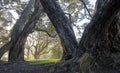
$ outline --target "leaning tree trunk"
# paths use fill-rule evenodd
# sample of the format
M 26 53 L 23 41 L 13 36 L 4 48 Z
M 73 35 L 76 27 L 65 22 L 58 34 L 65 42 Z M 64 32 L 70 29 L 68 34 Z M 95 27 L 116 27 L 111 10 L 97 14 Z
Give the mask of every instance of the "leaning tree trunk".
M 66 18 L 65 14 L 58 4 L 57 4 L 55 0 L 40 0 L 41 3 L 44 9 L 52 23 L 56 30 L 56 31 L 58 34 L 60 38 L 62 45 L 64 48 L 64 53 L 65 51 L 63 58 L 63 60 L 68 60 L 73 58 L 76 57 L 76 51 L 80 50 L 78 48 L 78 44 L 76 40 L 76 39 L 72 26 L 69 21 L 67 17 Z
M 117 68 L 117 65 L 120 64 L 120 58 L 118 61 L 118 56 L 116 56 L 120 54 L 120 21 L 119 23 L 120 19 L 117 16 L 120 10 L 120 0 L 99 0 L 98 2 L 97 0 L 98 7 L 95 8 L 97 8 L 95 14 L 92 19 L 90 23 L 86 27 L 80 42 L 79 45 L 80 48 L 82 49 L 82 48 L 86 49 L 85 52 L 86 52 L 81 59 L 81 70 L 85 72 L 85 73 L 89 73 L 91 70 L 89 69 L 93 68 L 93 64 L 96 68 L 107 68 L 102 70 L 101 71 L 96 69 L 97 72 L 94 73 L 98 73 L 115 73 L 119 73 L 115 70 L 112 72 L 111 68 L 112 69 Z M 89 61 L 86 61 L 86 55 L 88 59 L 89 57 Z M 91 63 L 87 63 L 91 61 Z M 104 71 L 107 70 L 106 72 Z
M 27 23 L 26 24 L 24 28 L 23 29 L 23 30 L 19 36 L 18 40 L 17 41 L 14 45 L 14 47 L 10 49 L 9 54 L 9 61 L 21 61 L 22 58 L 24 61 L 24 58 L 21 54 L 23 53 L 25 44 L 27 37 L 29 34 L 29 32 L 30 34 L 32 30 L 35 26 L 35 25 L 39 19 L 41 14 L 42 9 L 43 8 L 39 6 L 41 6 L 39 0 L 36 0 L 35 3 L 35 9 L 31 17 Z
M 32 7 L 33 3 L 34 5 L 34 0 L 30 0 L 29 3 L 22 13 L 22 14 L 18 20 L 17 21 L 13 28 L 12 34 L 10 42 L 7 43 L 0 48 L 0 59 L 2 57 L 4 53 L 8 51 L 10 49 L 14 47 L 14 45 L 18 39 L 20 35 L 20 34 L 22 31 L 25 25 L 28 14 L 29 15 L 33 12 L 31 11 Z M 23 54 L 23 56 L 24 56 L 24 55 Z M 23 59 L 23 58 L 22 57 L 22 59 Z

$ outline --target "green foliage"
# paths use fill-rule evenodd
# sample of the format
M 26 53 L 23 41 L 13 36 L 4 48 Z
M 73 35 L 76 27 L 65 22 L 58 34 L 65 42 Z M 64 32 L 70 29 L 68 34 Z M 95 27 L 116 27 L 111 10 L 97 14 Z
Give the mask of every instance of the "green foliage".
M 4 3 L 7 4 L 9 3 L 9 0 L 4 0 Z
M 4 13 L 0 11 L 0 17 L 1 17 L 1 16 Z M 2 19 L 0 18 L 0 19 Z
M 52 50 L 52 54 L 51 54 L 50 58 L 58 59 L 62 58 L 62 56 L 63 52 L 61 48 L 56 48 Z
M 67 7 L 64 9 L 64 10 L 71 15 L 70 19 L 71 17 L 71 22 L 75 24 L 78 22 L 83 20 L 84 18 L 85 20 L 85 16 L 89 16 L 88 17 L 90 16 L 85 14 L 87 13 L 85 12 L 86 10 L 84 4 L 83 3 L 84 1 L 87 6 L 89 3 L 89 1 L 87 0 L 83 0 L 83 2 L 82 2 L 79 0 L 68 0 L 65 2 L 69 4 L 65 6 Z M 87 8 L 90 10 L 90 7 Z M 78 30 L 80 30 L 79 28 Z M 64 3 L 63 4 L 64 6 Z M 83 11 L 84 11 L 84 12 L 83 13 Z
M 68 8 L 68 12 L 72 13 L 75 9 L 76 5 L 75 3 L 71 3 L 67 8 Z
M 32 14 L 29 14 L 26 18 L 26 24 L 31 18 Z
M 55 29 L 51 22 L 49 22 L 47 27 L 47 31 L 49 31 L 49 33 L 53 34 L 55 31 Z
M 65 2 L 71 3 L 75 3 L 79 1 L 80 0 L 65 0 Z

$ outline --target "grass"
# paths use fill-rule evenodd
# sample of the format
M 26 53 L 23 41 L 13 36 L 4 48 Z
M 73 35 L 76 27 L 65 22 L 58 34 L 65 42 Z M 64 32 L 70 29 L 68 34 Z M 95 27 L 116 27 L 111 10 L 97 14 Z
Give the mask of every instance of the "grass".
M 32 65 L 33 64 L 47 64 L 52 63 L 56 63 L 60 61 L 60 59 L 50 59 L 46 60 L 34 60 L 30 61 Z

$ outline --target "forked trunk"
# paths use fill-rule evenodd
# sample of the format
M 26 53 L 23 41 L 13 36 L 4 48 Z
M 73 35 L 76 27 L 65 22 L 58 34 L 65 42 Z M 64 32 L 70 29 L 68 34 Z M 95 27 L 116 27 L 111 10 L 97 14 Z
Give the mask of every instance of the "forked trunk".
M 7 43 L 0 48 L 0 59 L 2 57 L 4 53 L 8 51 L 14 47 L 16 42 L 18 39 L 25 25 L 26 20 L 27 16 L 31 14 L 32 13 L 31 8 L 32 10 L 32 5 L 34 4 L 34 0 L 30 0 L 29 4 L 27 6 L 22 13 L 22 14 L 18 20 L 17 21 L 13 28 L 12 33 L 11 39 L 10 42 Z M 24 55 L 20 55 L 23 56 L 25 55 L 23 53 L 20 53 Z M 23 50 L 23 52 L 24 52 L 24 51 Z M 22 59 L 23 59 L 23 58 L 22 57 Z
M 39 6 L 41 6 L 39 0 L 38 0 L 36 1 L 35 2 L 35 9 L 31 17 L 27 23 L 26 23 L 25 27 L 24 27 L 22 32 L 21 33 L 21 34 L 18 39 L 16 43 L 14 43 L 14 47 L 10 49 L 9 54 L 9 61 L 20 61 L 24 60 L 24 53 L 23 53 L 25 48 L 24 48 L 27 37 L 32 30 L 35 26 L 35 25 L 39 19 L 41 14 L 42 9 L 43 8 Z

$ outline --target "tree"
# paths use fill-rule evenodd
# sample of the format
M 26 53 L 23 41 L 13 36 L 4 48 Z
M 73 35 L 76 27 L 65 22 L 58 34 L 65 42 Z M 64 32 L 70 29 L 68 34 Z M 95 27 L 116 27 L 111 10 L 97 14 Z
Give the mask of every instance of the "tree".
M 27 6 L 22 13 L 22 14 L 18 20 L 17 21 L 13 28 L 11 39 L 11 40 L 1 47 L 0 52 L 0 58 L 1 58 L 3 54 L 9 50 L 10 48 L 14 48 L 13 47 L 20 35 L 25 25 L 27 16 L 31 14 L 32 4 L 33 6 L 34 0 L 30 0 L 29 4 Z
M 72 26 L 70 23 L 70 22 L 67 17 L 66 17 L 64 13 L 58 4 L 53 0 L 40 0 L 41 3 L 44 9 L 52 23 L 56 30 L 56 31 L 58 34 L 61 40 L 61 42 L 64 48 L 65 48 L 64 59 L 64 60 L 68 60 L 74 58 L 76 55 L 76 51 L 78 51 L 78 44 L 76 40 Z
M 120 5 L 119 0 L 113 1 L 115 0 L 97 0 L 96 10 L 94 15 L 91 21 L 87 26 L 85 29 L 84 33 L 81 40 L 79 44 L 80 49 L 85 49 L 84 52 L 88 53 L 90 57 L 94 58 L 90 60 L 92 60 L 94 64 L 97 63 L 100 67 L 104 68 L 108 68 L 107 71 L 107 73 L 109 73 L 109 69 L 114 67 L 116 68 L 119 63 L 118 58 L 119 50 L 118 48 L 120 44 L 119 33 L 120 33 L 119 30 L 119 18 L 118 20 L 119 15 L 119 11 L 120 7 L 119 7 Z M 84 67 L 88 68 L 88 65 L 85 64 L 89 64 L 88 63 L 84 58 L 82 64 L 81 68 L 86 68 Z M 86 54 L 83 55 L 83 56 L 84 57 Z M 84 71 L 87 69 L 83 69 Z
M 67 53 L 67 60 L 71 54 L 72 52 L 72 58 L 76 56 L 76 52 L 80 58 L 82 55 L 82 53 L 85 53 L 81 59 L 82 60 L 81 63 L 81 68 L 83 72 L 87 73 L 91 71 L 88 68 L 91 66 L 91 63 L 89 63 L 88 62 L 85 56 L 87 55 L 89 56 L 88 59 L 92 60 L 93 63 L 92 64 L 96 64 L 96 62 L 99 66 L 109 68 L 117 67 L 117 65 L 115 64 L 120 64 L 118 63 L 120 62 L 116 63 L 116 56 L 115 57 L 113 56 L 119 53 L 119 46 L 120 42 L 118 41 L 120 40 L 119 33 L 120 35 L 119 28 L 119 23 L 116 24 L 116 20 L 119 21 L 118 17 L 116 18 L 117 13 L 119 13 L 120 5 L 120 1 L 118 0 L 106 0 L 102 3 L 100 5 L 100 6 L 98 5 L 98 8 L 95 13 L 91 21 L 86 27 L 80 42 L 79 44 L 79 48 L 77 47 L 77 43 L 74 36 L 74 33 L 69 22 L 64 13 L 61 9 L 59 5 L 53 0 L 40 0 L 43 7 L 48 16 L 56 29 L 57 32 L 60 38 L 62 43 L 65 48 L 65 50 Z M 98 4 L 100 2 L 103 2 L 98 0 Z M 88 70 L 88 72 L 86 72 L 84 71 Z M 75 51 L 78 50 L 77 52 Z M 114 36 L 114 40 L 113 38 Z M 88 61 L 90 62 L 92 61 Z M 85 64 L 89 64 L 87 65 Z M 114 19 L 115 18 L 115 21 Z M 89 54 L 86 54 L 87 53 Z M 87 69 L 84 69 L 85 68 Z M 90 66 L 89 65 L 90 64 Z
M 36 1 L 35 2 L 35 9 L 30 18 L 29 21 L 28 21 L 20 34 L 21 34 L 18 39 L 13 48 L 10 48 L 9 53 L 9 61 L 20 61 L 24 60 L 24 56 L 22 54 L 25 48 L 24 48 L 26 40 L 28 35 L 32 30 L 35 26 L 35 25 L 39 19 L 41 14 L 42 8 L 41 6 L 40 8 L 40 3 L 38 0 Z
M 62 57 L 62 51 L 64 51 L 60 48 L 62 48 L 60 44 L 60 42 L 57 42 L 52 48 L 52 53 L 50 57 L 50 58 L 57 59 L 61 59 Z
M 34 33 L 30 34 L 28 38 L 26 43 L 29 43 L 27 44 L 26 44 L 27 50 L 29 50 L 31 54 L 34 58 L 35 59 L 39 59 L 41 55 L 48 53 L 44 50 L 47 50 L 47 48 L 49 44 L 51 41 L 52 40 L 47 37 L 49 36 L 46 36 L 45 32 L 34 32 L 36 33 L 32 32 Z M 44 51 L 45 51 L 45 52 L 44 53 Z

